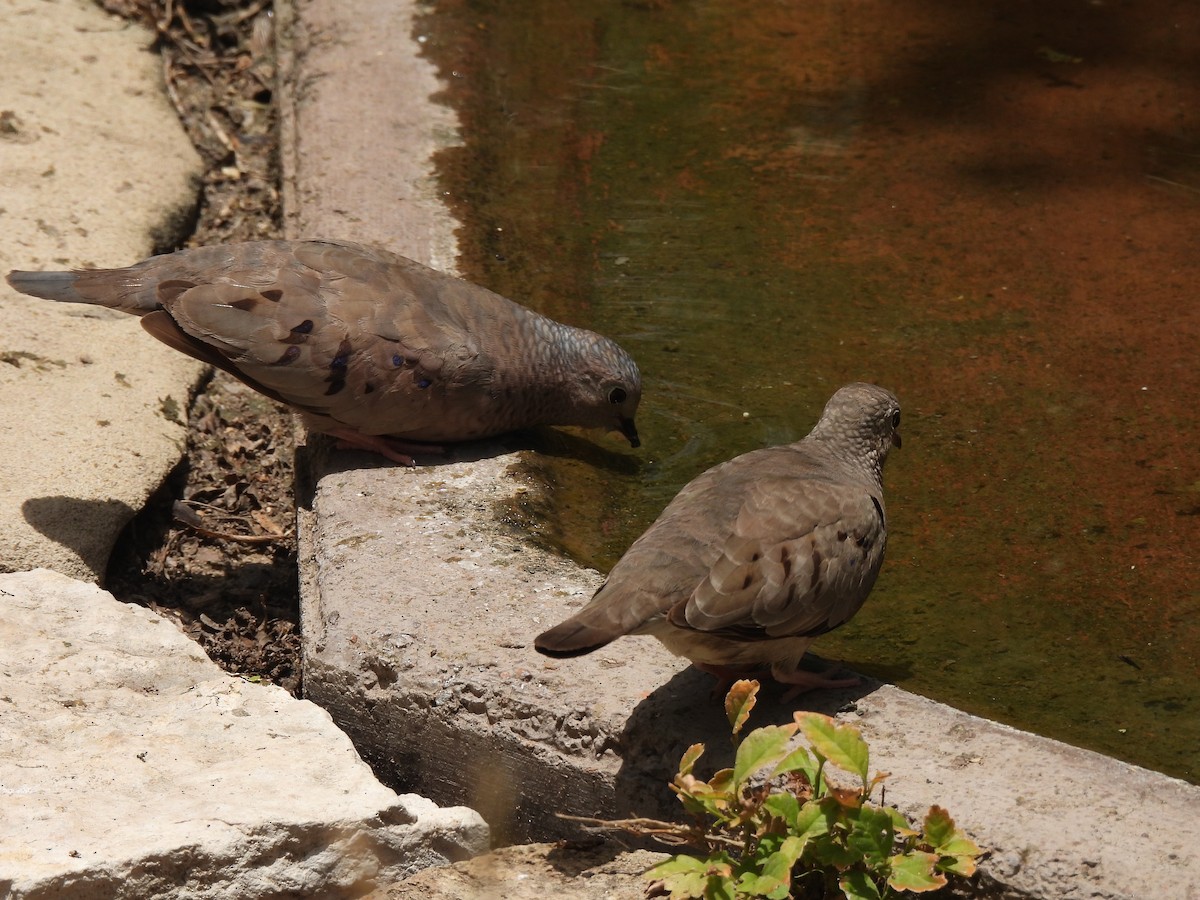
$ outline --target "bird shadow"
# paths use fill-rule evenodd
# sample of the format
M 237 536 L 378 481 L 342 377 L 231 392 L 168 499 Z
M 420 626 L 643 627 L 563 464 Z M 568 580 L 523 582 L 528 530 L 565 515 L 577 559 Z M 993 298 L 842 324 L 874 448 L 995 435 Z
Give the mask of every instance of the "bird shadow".
M 614 780 L 615 808 L 641 816 L 674 820 L 681 818 L 683 809 L 667 786 L 677 772 L 680 758 L 692 744 L 705 744 L 703 762 L 697 766 L 697 775 L 708 778 L 715 771 L 733 765 L 735 749 L 723 703 L 725 688 L 717 684 L 712 676 L 689 666 L 647 695 L 632 711 L 618 740 L 622 762 Z M 755 706 L 743 733 L 758 727 L 791 723 L 795 711 L 812 711 L 830 715 L 854 709 L 857 701 L 881 687 L 883 682 L 863 676 L 860 684 L 852 687 L 813 690 L 785 700 L 789 688 L 767 677 L 760 679 L 761 688 Z
M 417 469 L 436 469 L 442 466 L 475 462 L 529 450 L 541 457 L 569 458 L 579 460 L 595 468 L 626 476 L 637 474 L 644 462 L 627 452 L 613 450 L 571 433 L 547 427 L 520 431 L 484 440 L 459 442 L 441 447 L 430 445 L 429 452 L 414 452 Z M 317 481 L 323 476 L 370 468 L 407 468 L 372 452 L 363 450 L 337 449 L 333 438 L 310 431 L 305 442 L 296 446 L 296 493 L 298 505 L 309 510 Z
M 93 572 L 103 576 L 108 558 L 121 532 L 135 516 L 137 511 L 124 502 L 113 499 L 86 499 L 61 495 L 27 498 L 21 507 L 23 517 L 32 528 L 52 541 L 72 551 Z

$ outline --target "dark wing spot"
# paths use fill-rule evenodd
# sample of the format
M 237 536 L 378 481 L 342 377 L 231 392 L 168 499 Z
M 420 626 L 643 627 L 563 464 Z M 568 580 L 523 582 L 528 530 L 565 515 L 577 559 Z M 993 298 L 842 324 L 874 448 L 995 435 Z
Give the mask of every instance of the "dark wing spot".
M 293 345 L 288 347 L 277 361 L 272 365 L 285 365 L 289 364 L 297 359 L 301 352 L 300 347 Z
M 260 293 L 260 296 L 272 302 L 278 302 L 281 300 L 283 293 L 281 289 L 269 289 Z
M 810 591 L 816 593 L 820 593 L 820 583 L 821 567 L 823 559 L 820 553 L 815 549 L 812 554 L 812 559 L 813 569 L 810 584 Z
M 742 585 L 742 591 L 750 587 L 754 580 L 753 573 L 747 573 L 747 574 Z
M 791 555 L 786 545 L 781 545 L 781 564 L 783 568 L 785 580 L 791 577 L 790 576 L 792 565 Z
M 373 383 L 367 382 L 364 386 L 363 390 L 364 394 L 369 394 L 374 392 L 376 388 Z
M 352 349 L 348 339 L 343 339 L 338 349 L 337 353 L 330 363 L 330 369 L 338 373 L 343 373 L 348 366 L 348 362 Z M 339 374 L 334 377 L 344 377 L 344 375 Z
M 395 367 L 399 367 L 403 366 L 405 361 L 403 356 L 399 354 L 394 354 L 392 358 L 392 365 Z
M 259 302 L 256 298 L 248 297 L 231 302 L 230 306 L 243 311 L 248 311 L 254 308 Z
M 422 378 L 416 382 L 417 387 L 421 389 L 425 389 L 429 387 L 432 383 L 430 379 L 426 378 Z
M 751 558 L 751 562 L 757 562 L 761 558 L 761 554 L 757 551 L 752 554 Z
M 287 336 L 281 338 L 281 342 L 291 344 L 300 344 L 306 342 L 310 333 L 312 330 L 313 324 L 311 320 L 305 320 L 302 323 L 292 328 Z
M 330 396 L 338 393 L 344 389 L 346 381 L 344 377 L 331 377 L 329 380 L 329 386 L 325 393 L 325 396 Z
M 847 540 L 848 535 L 847 532 L 839 530 L 837 533 L 837 538 L 839 542 L 843 542 Z

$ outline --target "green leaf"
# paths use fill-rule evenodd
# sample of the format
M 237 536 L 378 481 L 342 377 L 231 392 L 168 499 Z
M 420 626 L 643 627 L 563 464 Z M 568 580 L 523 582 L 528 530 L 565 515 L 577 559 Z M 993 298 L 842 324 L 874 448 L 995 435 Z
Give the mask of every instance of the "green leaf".
M 811 712 L 799 712 L 794 714 L 795 720 L 815 751 L 847 772 L 858 775 L 865 791 L 868 785 L 868 748 L 858 729 L 848 725 L 839 725 L 830 717 Z
M 708 880 L 703 874 L 695 873 L 687 873 L 663 879 L 663 884 L 670 892 L 670 900 L 691 900 L 703 897 Z
M 700 898 L 716 900 L 736 900 L 732 863 L 727 854 L 721 852 L 704 859 L 683 855 L 674 856 L 648 870 L 643 877 L 649 880 L 661 880 L 670 893 L 671 900 L 684 900 L 688 898 Z
M 731 770 L 725 769 L 718 773 L 711 782 L 703 782 L 691 775 L 677 776 L 676 781 L 672 786 L 685 808 L 691 813 L 699 815 L 709 814 L 722 819 L 727 818 L 727 812 L 733 797 L 728 791 L 713 788 L 712 784 L 717 781 L 719 775 L 727 782 L 731 776 Z
M 814 837 L 828 833 L 831 823 L 836 820 L 831 818 L 829 809 L 818 801 L 808 801 L 801 808 L 796 818 L 795 826 L 792 830 L 794 835 L 807 841 Z
M 946 877 L 934 870 L 939 858 L 936 854 L 919 851 L 914 851 L 892 857 L 890 861 L 892 872 L 887 884 L 895 890 L 915 892 L 925 892 L 939 889 L 947 883 Z
M 737 900 L 736 886 L 731 876 L 714 875 L 709 877 L 704 889 L 703 900 Z
M 769 795 L 763 804 L 763 808 L 771 815 L 783 821 L 786 825 L 789 831 L 796 831 L 800 809 L 800 802 L 794 794 L 777 792 Z
M 709 865 L 708 861 L 699 859 L 690 855 L 680 854 L 671 857 L 655 865 L 645 872 L 643 877 L 654 880 L 670 876 L 692 872 L 705 876 Z
M 747 720 L 756 703 L 756 697 L 760 687 L 759 682 L 752 680 L 739 680 L 732 685 L 725 698 L 725 712 L 733 734 L 737 735 Z
M 824 866 L 833 866 L 842 870 L 862 861 L 861 854 L 847 847 L 845 840 L 853 821 L 847 814 L 847 810 L 830 796 L 817 801 L 811 801 L 802 808 L 801 815 L 802 820 L 810 808 L 815 808 L 817 816 L 812 819 L 807 830 L 810 838 L 810 843 L 805 852 L 805 860 Z
M 848 873 L 841 878 L 839 885 L 847 900 L 881 900 L 882 896 L 878 888 L 865 871 L 857 870 Z
M 972 844 L 975 852 L 942 856 L 937 866 L 937 870 L 965 877 L 973 876 L 977 868 L 976 858 L 980 852 L 979 848 Z
M 770 855 L 762 865 L 762 874 L 767 877 L 775 878 L 786 885 L 791 883 L 791 870 L 804 851 L 806 840 L 793 835 L 786 838 L 778 850 Z
M 740 787 L 750 775 L 769 765 L 773 765 L 788 754 L 787 746 L 792 734 L 785 726 L 765 726 L 754 730 L 747 734 L 737 750 L 733 773 L 734 787 Z
M 857 810 L 847 842 L 848 846 L 860 854 L 870 870 L 877 870 L 885 865 L 893 850 L 894 834 L 891 817 L 885 812 L 875 808 L 865 807 Z
M 671 900 L 682 900 L 702 897 L 707 881 L 708 862 L 686 855 L 676 855 L 656 865 L 643 874 L 643 878 L 653 881 L 661 880 L 665 888 L 670 891 Z
M 936 805 L 931 807 L 924 820 L 924 836 L 933 849 L 941 858 L 937 866 L 939 870 L 969 877 L 976 871 L 976 859 L 981 853 L 980 848 L 961 831 L 957 827 L 947 811 Z
M 938 848 L 955 836 L 956 830 L 954 821 L 946 810 L 938 805 L 933 805 L 929 810 L 924 819 L 923 828 L 925 836 L 932 847 Z
M 679 766 L 679 775 L 690 775 L 696 763 L 705 750 L 705 745 L 702 743 L 697 743 L 692 745 L 686 750 L 681 759 Z
M 783 882 L 776 878 L 770 876 L 758 875 L 752 872 L 746 872 L 738 879 L 736 886 L 738 898 L 749 897 L 765 897 L 769 900 L 786 900 L 789 894 L 790 882 Z
M 818 770 L 817 762 L 805 747 L 797 747 L 780 761 L 769 777 L 773 777 L 796 771 L 800 771 L 807 777 L 810 784 L 815 784 Z M 780 726 L 785 728 L 791 727 L 791 734 L 795 734 L 796 726 Z
M 914 829 L 908 819 L 898 810 L 894 807 L 890 806 L 880 808 L 889 815 L 892 820 L 893 828 L 897 835 L 904 837 L 916 836 L 920 833 Z
M 721 793 L 731 797 L 732 789 L 734 785 L 734 769 L 726 768 L 717 771 L 708 782 L 710 789 L 715 793 Z

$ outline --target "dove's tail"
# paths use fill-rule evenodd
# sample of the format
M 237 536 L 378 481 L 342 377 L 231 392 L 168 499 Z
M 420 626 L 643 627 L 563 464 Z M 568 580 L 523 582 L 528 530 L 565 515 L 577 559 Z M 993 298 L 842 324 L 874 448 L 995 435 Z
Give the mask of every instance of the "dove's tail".
M 639 603 L 640 597 L 630 598 L 621 590 L 606 590 L 611 584 L 606 583 L 587 606 L 575 615 L 536 637 L 534 643 L 535 649 L 544 655 L 557 658 L 568 658 L 584 655 L 601 648 L 619 637 L 638 631 L 655 609 L 654 603 Z
M 535 649 L 541 654 L 555 658 L 568 658 L 585 655 L 606 645 L 622 633 L 612 633 L 589 622 L 581 615 L 567 620 L 537 636 L 534 642 Z
M 47 272 L 11 271 L 7 277 L 8 284 L 21 293 L 45 299 L 68 302 L 87 302 L 75 289 L 76 276 L 74 272 L 62 271 Z
M 160 306 L 154 289 L 148 290 L 143 278 L 131 268 L 127 269 L 89 269 L 70 271 L 11 271 L 7 277 L 8 284 L 21 293 L 53 301 L 99 305 L 142 316 Z

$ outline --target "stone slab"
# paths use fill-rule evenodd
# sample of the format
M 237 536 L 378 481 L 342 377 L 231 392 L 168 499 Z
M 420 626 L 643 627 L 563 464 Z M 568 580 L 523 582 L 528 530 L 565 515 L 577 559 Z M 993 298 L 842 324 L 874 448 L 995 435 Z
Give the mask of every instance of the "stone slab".
M 169 621 L 144 608 L 118 602 L 97 587 L 45 570 L 0 576 L 0 896 L 16 898 L 246 898 L 292 896 L 353 897 L 427 866 L 465 858 L 487 849 L 487 827 L 471 809 L 441 809 L 422 797 L 396 794 L 379 783 L 325 711 L 280 689 L 226 675 Z
M 185 234 L 196 203 L 201 163 L 166 98 L 152 33 L 105 13 L 90 0 L 0 0 L 5 44 L 0 63 L 0 276 L 12 269 L 66 268 L 84 265 L 129 265 Z M 17 294 L 0 279 L 0 460 L 0 572 L 47 566 L 78 577 L 100 580 L 117 534 L 183 455 L 187 403 L 203 367 L 145 335 L 134 317 L 90 307 L 59 305 Z
M 506 900 L 544 900 L 550 896 L 561 900 L 645 900 L 646 881 L 640 875 L 666 855 L 644 851 L 623 851 L 615 842 L 582 847 L 556 844 L 533 844 L 505 847 L 468 861 L 437 869 L 424 870 L 398 884 L 378 889 L 363 900 L 472 900 L 486 898 L 502 898 Z

